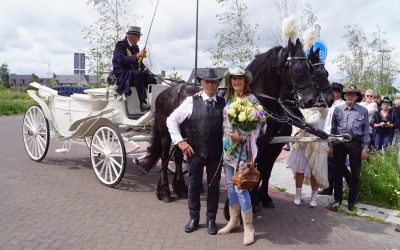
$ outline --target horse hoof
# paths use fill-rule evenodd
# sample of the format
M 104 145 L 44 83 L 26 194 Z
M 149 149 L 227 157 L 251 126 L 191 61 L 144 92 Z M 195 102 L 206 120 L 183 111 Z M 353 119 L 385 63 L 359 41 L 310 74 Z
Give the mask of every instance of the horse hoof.
M 170 203 L 171 201 L 171 200 L 170 196 L 163 196 L 161 197 L 161 201 L 162 201 L 166 203 Z

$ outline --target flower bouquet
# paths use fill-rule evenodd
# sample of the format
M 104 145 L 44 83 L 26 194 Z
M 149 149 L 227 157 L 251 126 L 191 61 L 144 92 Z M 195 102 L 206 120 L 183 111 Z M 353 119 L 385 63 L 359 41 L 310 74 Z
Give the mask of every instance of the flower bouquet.
M 237 98 L 234 98 L 227 111 L 228 113 L 228 117 L 229 121 L 234 129 L 237 129 L 238 133 L 247 137 L 246 134 L 251 131 L 255 129 L 257 125 L 265 121 L 267 117 L 266 118 L 266 113 L 263 109 L 262 105 L 253 104 L 246 99 Z M 235 142 L 227 151 L 228 155 L 233 155 L 234 151 L 237 146 L 239 142 Z

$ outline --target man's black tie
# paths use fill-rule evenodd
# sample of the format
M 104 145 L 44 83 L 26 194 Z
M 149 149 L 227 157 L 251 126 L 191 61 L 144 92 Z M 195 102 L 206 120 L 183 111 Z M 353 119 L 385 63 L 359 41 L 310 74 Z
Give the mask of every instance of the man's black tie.
M 213 100 L 206 100 L 206 105 L 208 113 L 209 112 L 213 109 Z

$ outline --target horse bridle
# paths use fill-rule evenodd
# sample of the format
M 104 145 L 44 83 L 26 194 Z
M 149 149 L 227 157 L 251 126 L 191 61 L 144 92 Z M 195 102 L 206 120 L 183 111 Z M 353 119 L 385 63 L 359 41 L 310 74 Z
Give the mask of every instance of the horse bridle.
M 324 106 L 327 107 L 329 106 L 326 100 L 324 93 L 325 90 L 331 86 L 328 85 L 322 88 L 318 83 L 317 74 L 315 73 L 313 75 L 313 79 L 316 84 L 316 88 L 315 88 L 317 95 L 316 94 L 317 98 L 316 103 L 315 102 L 314 106 L 320 107 Z M 320 70 L 324 70 L 324 72 L 327 72 L 324 66 L 325 64 L 325 62 L 319 62 L 317 63 L 313 63 L 311 64 L 314 71 L 315 72 L 316 72 Z
M 314 75 L 312 71 L 313 70 L 312 65 L 309 60 L 308 57 L 304 56 L 296 56 L 292 57 L 290 50 L 288 56 L 286 59 L 284 65 L 287 65 L 289 69 L 290 81 L 289 85 L 294 100 L 286 100 L 280 99 L 280 101 L 291 106 L 295 106 L 297 107 L 304 108 L 305 107 L 303 102 L 302 101 L 302 95 L 299 90 L 312 86 L 315 88 L 315 83 L 314 81 L 311 83 L 304 86 L 299 87 L 294 78 L 293 69 L 293 60 L 305 60 L 307 63 L 307 68 L 311 70 L 311 74 Z M 281 56 L 282 58 L 282 53 L 283 49 L 281 49 L 278 54 L 278 63 L 279 63 Z M 283 69 L 280 66 L 277 74 L 282 75 L 280 71 Z

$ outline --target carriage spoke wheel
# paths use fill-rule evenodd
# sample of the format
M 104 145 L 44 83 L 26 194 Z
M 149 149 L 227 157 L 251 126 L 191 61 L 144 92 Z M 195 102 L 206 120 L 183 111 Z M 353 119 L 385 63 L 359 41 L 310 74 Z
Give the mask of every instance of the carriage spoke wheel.
M 24 116 L 22 129 L 24 146 L 30 158 L 35 161 L 40 162 L 46 155 L 48 150 L 50 139 L 50 134 L 48 121 L 45 117 L 43 111 L 39 105 L 33 105 L 29 107 Z
M 125 170 L 126 164 L 126 155 L 125 146 L 121 137 L 119 133 L 115 129 L 110 126 L 105 125 L 98 128 L 93 137 L 91 142 L 90 151 L 91 158 L 92 164 L 93 169 L 97 177 L 102 184 L 106 186 L 112 187 L 118 184 L 122 178 Z

